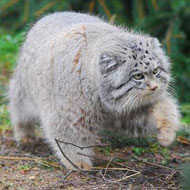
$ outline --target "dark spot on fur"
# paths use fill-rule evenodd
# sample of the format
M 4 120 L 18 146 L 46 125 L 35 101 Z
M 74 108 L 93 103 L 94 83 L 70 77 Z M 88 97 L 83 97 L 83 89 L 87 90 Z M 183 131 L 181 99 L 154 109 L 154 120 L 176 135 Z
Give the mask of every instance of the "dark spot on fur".
M 138 48 L 139 51 L 141 51 L 141 48 Z
M 152 58 L 149 58 L 149 60 L 152 60 Z
M 147 47 L 149 46 L 148 42 L 147 45 L 146 43 Z
M 131 56 L 128 57 L 131 59 Z
M 136 56 L 133 55 L 133 57 L 136 61 Z
M 147 49 L 145 52 L 147 55 L 149 53 Z
M 147 69 L 147 67 L 144 67 L 144 69 Z
M 136 63 L 135 66 L 136 68 L 138 65 L 138 63 Z
M 140 64 L 143 64 L 141 61 Z
M 148 65 L 151 63 L 147 62 L 144 64 Z
M 142 45 L 142 42 L 138 43 L 141 45 Z
M 120 60 L 121 64 L 124 64 L 126 61 L 127 60 Z
M 153 58 L 152 56 L 152 60 L 155 60 L 154 56 Z

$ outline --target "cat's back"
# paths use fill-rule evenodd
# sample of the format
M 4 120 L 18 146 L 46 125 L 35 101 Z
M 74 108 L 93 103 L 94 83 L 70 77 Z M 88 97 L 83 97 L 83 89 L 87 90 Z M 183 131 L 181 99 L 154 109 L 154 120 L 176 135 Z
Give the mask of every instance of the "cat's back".
M 28 40 L 31 46 L 32 42 L 44 42 L 44 40 L 48 40 L 50 41 L 52 36 L 54 36 L 69 29 L 70 28 L 74 27 L 74 25 L 86 24 L 91 23 L 91 24 L 96 23 L 103 23 L 105 22 L 101 19 L 95 16 L 92 16 L 88 14 L 71 12 L 59 12 L 51 14 L 50 14 L 38 20 L 32 27 L 29 31 L 27 35 L 26 42 L 26 44 Z

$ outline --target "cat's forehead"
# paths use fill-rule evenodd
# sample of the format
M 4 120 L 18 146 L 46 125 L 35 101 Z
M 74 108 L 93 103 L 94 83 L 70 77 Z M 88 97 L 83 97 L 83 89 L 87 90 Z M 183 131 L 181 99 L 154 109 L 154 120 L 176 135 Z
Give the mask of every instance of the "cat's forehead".
M 131 64 L 132 67 L 141 68 L 141 69 L 147 71 L 145 70 L 153 69 L 161 65 L 160 64 L 160 63 L 158 59 L 153 53 L 153 52 L 146 50 L 144 51 L 146 52 L 132 52 L 131 62 L 132 66 Z
M 155 54 L 154 53 L 151 48 L 151 44 L 150 41 L 142 40 L 138 41 L 134 40 L 131 40 L 127 42 L 122 44 L 123 48 L 123 50 L 127 50 L 127 51 L 125 55 L 126 59 L 129 60 L 131 66 L 140 68 L 139 67 L 144 70 L 147 70 L 151 68 L 151 69 L 156 67 L 160 65 L 159 61 Z

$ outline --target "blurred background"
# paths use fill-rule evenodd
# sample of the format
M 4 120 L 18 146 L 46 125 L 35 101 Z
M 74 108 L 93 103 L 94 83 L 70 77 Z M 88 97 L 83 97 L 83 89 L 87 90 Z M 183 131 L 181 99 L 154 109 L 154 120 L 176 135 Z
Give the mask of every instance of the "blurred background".
M 182 106 L 182 112 L 186 113 L 190 116 L 190 107 L 188 103 L 190 103 L 190 0 L 116 0 L 39 0 L 1 0 L 0 3 L 0 92 L 6 92 L 6 87 L 8 83 L 8 79 L 15 65 L 20 45 L 21 45 L 24 39 L 24 33 L 29 29 L 31 24 L 44 15 L 57 11 L 67 11 L 88 12 L 102 16 L 106 19 L 117 24 L 150 34 L 150 35 L 158 38 L 163 45 L 173 64 L 172 72 L 175 79 L 173 86 L 176 92 L 176 95 Z M 1 93 L 0 103 L 4 103 L 3 93 Z M 190 120 L 186 117 L 184 120 Z

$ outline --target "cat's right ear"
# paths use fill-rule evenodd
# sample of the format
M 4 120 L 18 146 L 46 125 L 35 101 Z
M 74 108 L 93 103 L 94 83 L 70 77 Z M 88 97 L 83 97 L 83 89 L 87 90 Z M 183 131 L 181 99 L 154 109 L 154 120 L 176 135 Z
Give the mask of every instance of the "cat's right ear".
M 99 58 L 99 62 L 101 70 L 102 75 L 103 74 L 107 74 L 113 71 L 117 66 L 117 62 L 115 56 L 109 52 L 105 52 L 101 54 Z

